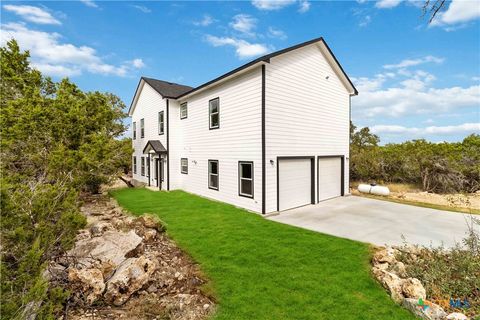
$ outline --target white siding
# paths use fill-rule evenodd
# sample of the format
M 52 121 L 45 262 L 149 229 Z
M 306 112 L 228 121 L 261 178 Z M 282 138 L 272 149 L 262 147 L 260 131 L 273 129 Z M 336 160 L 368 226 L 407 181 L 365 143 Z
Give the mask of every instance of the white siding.
M 311 45 L 276 57 L 271 59 L 271 63 L 266 65 L 266 204 L 266 212 L 276 211 L 277 197 L 276 156 L 305 156 L 342 155 L 349 158 L 349 94 L 346 89 L 325 58 L 317 45 Z M 345 193 L 348 193 L 348 160 L 345 159 Z M 274 165 L 270 165 L 270 160 L 274 160 Z
M 133 156 L 137 156 L 137 174 L 133 174 L 133 178 L 138 181 L 148 184 L 147 171 L 147 165 L 145 165 L 145 176 L 141 176 L 141 156 L 147 157 L 147 155 L 143 154 L 143 150 L 148 140 L 159 140 L 166 148 L 166 102 L 159 93 L 146 83 L 140 89 L 139 87 L 138 100 L 132 116 L 132 127 L 134 122 L 136 122 L 136 139 L 132 141 L 134 151 Z M 160 111 L 164 111 L 165 127 L 165 132 L 163 135 L 159 135 L 158 121 L 158 114 Z M 140 121 L 143 118 L 145 122 L 145 134 L 144 138 L 141 138 L 140 131 L 141 130 Z M 154 164 L 151 160 L 151 184 L 155 186 L 153 167 L 154 169 Z M 167 171 L 165 167 L 165 182 L 166 184 Z
M 199 93 L 185 100 L 178 101 L 170 101 L 170 157 L 171 189 L 180 189 L 214 199 L 222 201 L 257 212 L 261 212 L 261 68 L 257 68 L 215 87 Z M 239 196 L 238 183 L 238 161 L 254 161 L 254 199 Z M 209 130 L 209 100 L 219 97 L 220 104 L 220 129 Z M 208 159 L 219 161 L 219 191 L 208 189 Z M 180 120 L 180 102 L 188 101 L 188 118 Z M 188 158 L 188 174 L 180 174 L 180 158 Z

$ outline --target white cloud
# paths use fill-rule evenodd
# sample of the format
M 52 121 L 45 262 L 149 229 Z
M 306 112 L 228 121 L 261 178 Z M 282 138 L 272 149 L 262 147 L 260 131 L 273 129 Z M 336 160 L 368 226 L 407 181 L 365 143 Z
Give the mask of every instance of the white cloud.
M 201 26 L 205 27 L 215 22 L 215 18 L 214 20 L 210 15 L 204 15 L 202 19 L 197 21 L 193 21 L 193 24 L 197 26 Z
M 308 11 L 309 10 L 311 5 L 309 1 L 305 0 L 300 0 L 299 5 L 299 9 L 297 10 L 301 13 L 304 13 Z
M 409 67 L 427 63 L 434 63 L 438 64 L 442 63 L 446 59 L 429 55 L 422 58 L 414 59 L 410 59 L 402 60 L 400 63 L 396 64 L 388 64 L 383 66 L 383 68 L 388 69 L 396 69 Z
M 287 39 L 287 36 L 285 32 L 283 31 L 270 26 L 268 29 L 268 31 L 267 35 L 272 38 L 277 38 L 283 40 Z
M 144 13 L 151 13 L 152 11 L 152 10 L 145 6 L 139 5 L 132 5 L 132 7 L 133 7 Z
M 449 6 L 446 11 L 438 14 L 432 22 L 431 26 L 436 26 L 453 25 L 465 23 L 476 19 L 480 18 L 480 4 L 478 0 L 469 1 L 463 0 L 452 0 Z M 449 31 L 454 31 L 450 29 Z
M 98 8 L 98 6 L 94 1 L 90 0 L 80 0 L 80 2 L 84 3 L 86 6 L 94 8 Z
M 125 76 L 134 68 L 138 68 L 144 65 L 142 59 L 137 59 L 117 65 L 105 63 L 102 58 L 98 56 L 95 49 L 87 46 L 78 46 L 68 43 L 61 43 L 61 34 L 28 29 L 24 24 L 18 23 L 1 24 L 0 43 L 3 46 L 12 38 L 16 39 L 23 50 L 29 50 L 31 55 L 32 64 L 41 71 L 48 75 L 61 77 L 68 76 L 74 76 L 82 74 L 84 71 L 97 74 L 121 76 Z
M 208 35 L 205 38 L 206 41 L 215 47 L 226 46 L 233 46 L 236 50 L 236 55 L 240 58 L 247 58 L 264 54 L 268 52 L 269 50 L 267 46 L 263 44 L 250 43 L 244 40 L 227 37 L 219 37 Z
M 53 17 L 49 12 L 41 8 L 33 6 L 25 5 L 3 5 L 4 10 L 13 12 L 21 17 L 25 20 L 31 22 L 39 24 L 50 24 L 59 25 L 62 23 Z
M 268 10 L 266 11 L 274 10 L 278 10 L 283 8 L 296 2 L 296 0 L 253 0 L 251 4 L 260 10 Z
M 407 127 L 399 125 L 375 125 L 370 127 L 372 133 L 379 134 L 409 135 L 419 137 L 427 135 L 446 135 L 463 134 L 480 133 L 480 123 L 464 123 L 459 125 L 443 126 L 430 126 L 421 128 L 415 127 Z
M 375 7 L 382 9 L 391 8 L 398 6 L 402 1 L 403 0 L 380 0 L 375 3 Z
M 480 76 L 473 76 L 471 79 L 471 80 L 476 81 L 480 81 Z
M 242 33 L 242 34 L 250 36 L 254 36 L 255 35 L 253 31 L 256 27 L 257 19 L 254 18 L 249 15 L 245 14 L 239 14 L 234 16 L 232 21 L 229 25 L 235 30 Z
M 138 58 L 135 59 L 131 61 L 133 67 L 138 69 L 146 67 L 145 66 L 145 64 L 142 59 Z
M 365 15 L 361 21 L 360 21 L 359 25 L 360 27 L 364 27 L 368 25 L 368 23 L 369 25 L 371 21 L 371 17 L 370 15 L 366 15 L 366 17 Z

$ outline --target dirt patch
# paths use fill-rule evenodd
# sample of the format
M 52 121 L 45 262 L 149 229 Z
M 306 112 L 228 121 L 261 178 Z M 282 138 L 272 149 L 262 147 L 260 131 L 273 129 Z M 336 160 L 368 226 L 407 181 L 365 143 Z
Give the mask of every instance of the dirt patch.
M 45 275 L 54 286 L 63 286 L 72 293 L 64 313 L 64 318 L 73 319 L 176 319 L 195 320 L 204 319 L 214 312 L 214 301 L 202 289 L 206 281 L 197 264 L 185 253 L 166 235 L 164 226 L 153 216 L 132 217 L 124 213 L 115 201 L 104 195 L 86 197 L 82 210 L 88 221 L 87 227 L 78 233 L 75 247 L 65 255 L 50 263 Z
M 425 192 L 420 190 L 413 185 L 405 184 L 386 184 L 390 191 L 390 196 L 381 198 L 385 198 L 407 202 L 429 204 L 453 208 L 465 209 L 464 212 L 469 209 L 480 210 L 480 192 L 469 194 L 440 194 Z M 357 188 L 359 183 L 357 182 L 352 183 L 351 194 L 362 196 L 366 194 L 358 192 Z

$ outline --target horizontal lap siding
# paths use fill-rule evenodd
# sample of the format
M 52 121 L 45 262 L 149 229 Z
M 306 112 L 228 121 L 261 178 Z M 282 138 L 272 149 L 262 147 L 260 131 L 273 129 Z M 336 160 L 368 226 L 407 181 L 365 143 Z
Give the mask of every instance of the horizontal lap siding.
M 132 117 L 132 131 L 133 129 L 133 122 L 136 122 L 136 127 L 137 135 L 136 140 L 132 140 L 134 151 L 133 155 L 137 157 L 137 174 L 132 175 L 134 179 L 148 184 L 148 178 L 146 176 L 141 176 L 141 156 L 148 156 L 142 152 L 148 140 L 158 140 L 166 147 L 166 100 L 162 99 L 161 95 L 146 83 L 145 83 L 139 94 L 139 97 L 134 111 Z M 158 113 L 163 110 L 164 111 L 165 123 L 165 132 L 162 136 L 158 134 Z M 140 119 L 145 118 L 145 137 L 140 139 Z M 153 170 L 154 166 L 153 162 L 150 162 L 151 167 L 152 185 L 155 183 L 153 179 L 154 175 Z M 145 165 L 145 174 L 147 174 L 147 165 Z M 167 173 L 165 167 L 165 184 Z
M 261 212 L 261 69 L 257 68 L 228 82 L 195 95 L 187 100 L 188 104 L 188 119 L 179 120 L 179 110 L 180 102 L 171 103 L 170 151 L 171 161 L 171 174 L 173 187 L 214 199 L 222 201 L 257 212 Z M 238 183 L 238 161 L 254 161 L 254 199 L 239 196 Z M 209 100 L 219 97 L 220 103 L 220 129 L 209 130 Z M 212 190 L 208 188 L 208 159 L 219 160 L 219 191 Z M 180 158 L 188 158 L 188 175 L 180 174 Z
M 277 195 L 276 156 L 301 156 L 344 155 L 348 158 L 349 146 L 349 94 L 317 46 L 312 45 L 272 58 L 266 69 L 266 182 L 266 212 L 276 211 Z M 348 193 L 348 170 L 345 170 L 345 189 Z M 270 160 L 275 160 L 274 166 L 270 164 Z M 345 167 L 348 168 L 348 159 Z

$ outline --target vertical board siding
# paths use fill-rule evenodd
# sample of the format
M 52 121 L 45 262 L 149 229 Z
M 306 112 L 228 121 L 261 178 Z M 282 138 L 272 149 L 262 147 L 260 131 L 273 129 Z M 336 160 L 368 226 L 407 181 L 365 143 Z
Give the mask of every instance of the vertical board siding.
M 147 162 L 147 154 L 143 154 L 143 150 L 146 144 L 150 140 L 159 140 L 166 148 L 166 102 L 159 93 L 146 83 L 145 83 L 140 90 L 137 105 L 132 115 L 132 123 L 136 122 L 137 135 L 135 140 L 131 140 L 134 150 L 133 156 L 137 156 L 137 174 L 133 174 L 133 178 L 138 181 L 148 184 L 147 171 L 147 165 L 145 165 L 145 176 L 141 176 L 141 172 L 140 168 L 141 162 L 140 157 L 144 156 Z M 165 128 L 165 132 L 163 135 L 159 135 L 158 118 L 158 113 L 164 110 Z M 151 184 L 155 186 L 154 162 L 151 157 L 150 167 Z M 140 119 L 145 119 L 145 134 L 144 138 L 141 138 L 140 131 Z M 164 181 L 166 184 L 167 175 L 167 171 L 165 167 L 164 171 L 165 177 Z
M 329 64 L 318 46 L 311 45 L 306 47 L 272 58 L 266 69 L 266 193 L 266 213 L 276 211 L 277 197 L 276 156 L 334 155 L 344 155 L 349 158 L 349 93 Z M 348 193 L 348 162 L 346 158 L 345 192 Z M 275 160 L 274 164 L 270 165 L 270 160 Z M 315 162 L 315 171 L 317 166 Z

